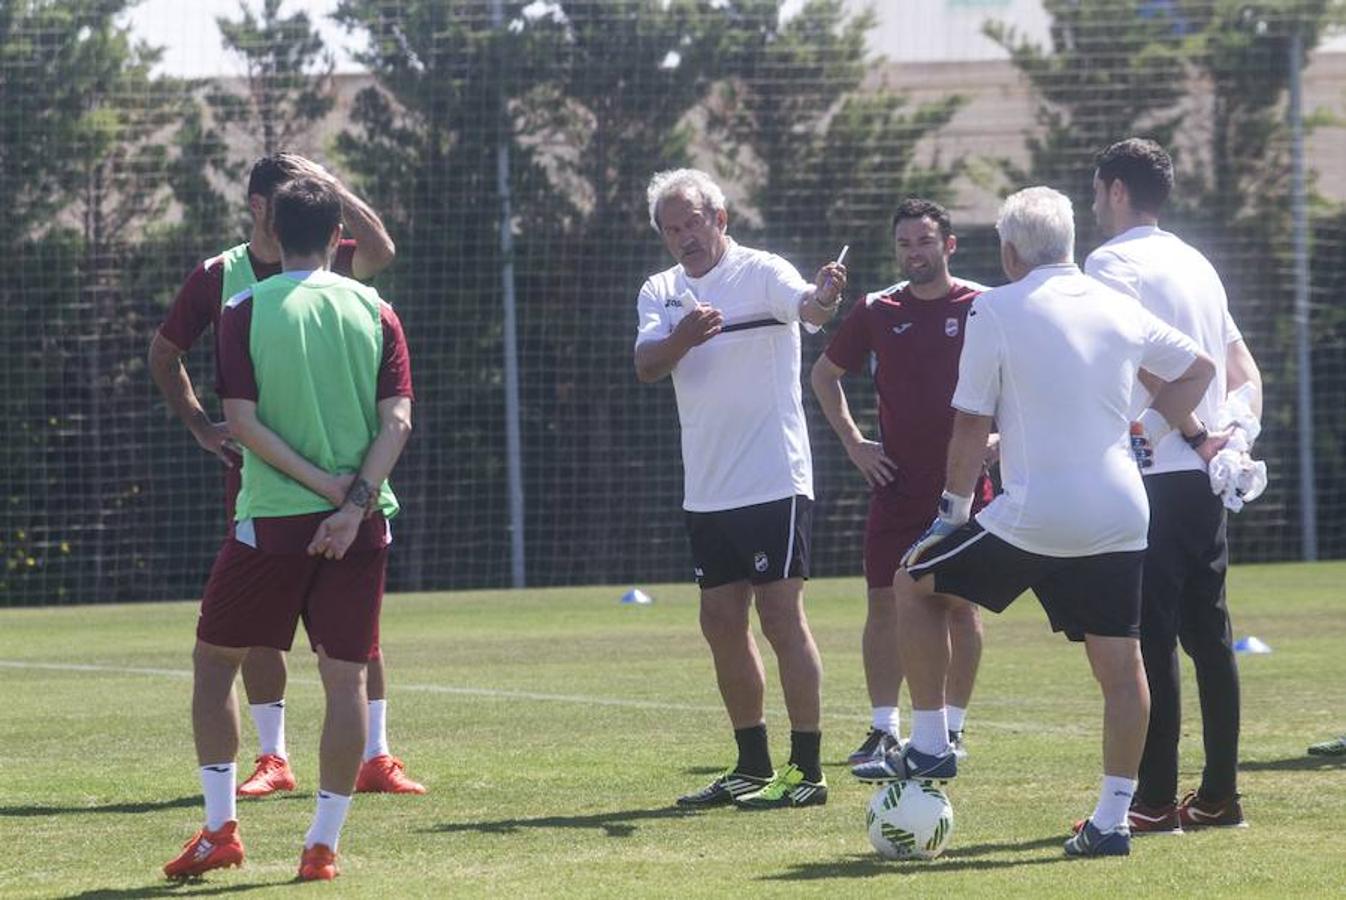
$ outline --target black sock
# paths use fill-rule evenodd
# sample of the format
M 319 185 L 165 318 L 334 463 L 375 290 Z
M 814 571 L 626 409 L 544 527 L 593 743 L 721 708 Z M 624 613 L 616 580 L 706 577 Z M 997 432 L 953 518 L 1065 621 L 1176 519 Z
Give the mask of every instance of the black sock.
M 738 749 L 738 759 L 735 768 L 736 772 L 757 777 L 770 777 L 773 772 L 768 746 L 767 730 L 764 723 L 751 727 L 736 729 L 734 733 Z
M 789 762 L 799 768 L 803 773 L 806 780 L 814 783 L 821 781 L 822 775 L 820 767 L 820 732 L 804 732 L 791 730 L 791 753 Z

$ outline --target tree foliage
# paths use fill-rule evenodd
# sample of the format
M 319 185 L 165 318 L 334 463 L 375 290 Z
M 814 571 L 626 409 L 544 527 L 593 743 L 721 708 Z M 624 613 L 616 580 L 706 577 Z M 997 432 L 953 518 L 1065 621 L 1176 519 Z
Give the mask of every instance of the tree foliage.
M 257 141 L 264 156 L 290 147 L 296 135 L 303 133 L 335 107 L 335 96 L 332 83 L 334 59 L 315 30 L 308 12 L 301 10 L 284 17 L 281 13 L 282 0 L 262 0 L 260 11 L 255 11 L 248 0 L 239 0 L 239 19 L 216 17 L 224 47 L 243 62 L 245 77 L 244 92 L 240 95 L 220 85 L 210 92 L 209 100 L 219 120 Z

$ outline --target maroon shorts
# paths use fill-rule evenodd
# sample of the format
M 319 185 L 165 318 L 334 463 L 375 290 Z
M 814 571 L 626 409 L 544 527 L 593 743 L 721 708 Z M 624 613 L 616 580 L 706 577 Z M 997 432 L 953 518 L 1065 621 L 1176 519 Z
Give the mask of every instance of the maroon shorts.
M 230 538 L 217 554 L 201 605 L 196 637 L 203 642 L 226 647 L 266 646 L 281 650 L 290 650 L 298 620 L 303 619 L 312 650 L 322 647 L 330 658 L 362 663 L 378 656 L 378 624 L 385 583 L 387 548 L 349 552 L 342 561 L 294 554 L 266 554 Z
M 868 588 L 890 587 L 902 555 L 922 536 L 937 514 L 944 481 L 943 472 L 935 472 L 917 482 L 909 480 L 900 484 L 901 494 L 891 488 L 876 490 L 871 496 L 865 534 L 864 565 Z M 983 474 L 976 485 L 972 508 L 974 514 L 986 506 L 994 497 L 994 487 L 989 477 Z
M 928 507 L 914 503 L 899 505 L 884 501 L 876 494 L 871 499 L 865 532 L 864 565 L 867 584 L 870 589 L 891 587 L 900 559 L 905 552 L 928 528 L 936 512 L 938 497 Z

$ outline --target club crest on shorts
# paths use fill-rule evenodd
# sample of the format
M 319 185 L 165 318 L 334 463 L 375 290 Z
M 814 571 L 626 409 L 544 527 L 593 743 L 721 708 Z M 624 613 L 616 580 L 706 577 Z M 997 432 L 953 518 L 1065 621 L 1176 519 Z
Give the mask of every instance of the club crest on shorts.
M 959 332 L 959 323 L 957 317 L 950 317 L 946 319 L 944 330 L 946 336 L 951 337 L 957 336 Z
M 769 563 L 767 555 L 764 551 L 757 551 L 754 556 L 754 567 L 757 572 L 764 573 L 767 571 Z

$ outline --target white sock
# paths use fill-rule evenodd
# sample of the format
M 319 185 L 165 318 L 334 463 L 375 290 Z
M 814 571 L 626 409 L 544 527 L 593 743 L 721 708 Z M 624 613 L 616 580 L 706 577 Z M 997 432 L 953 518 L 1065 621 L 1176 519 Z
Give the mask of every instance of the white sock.
M 206 830 L 216 831 L 226 823 L 237 818 L 236 811 L 236 763 L 231 763 L 202 766 L 199 771 L 205 804 Z
M 955 732 L 963 731 L 966 715 L 966 708 L 957 707 L 950 705 L 946 705 L 945 710 L 948 729 Z
M 335 853 L 343 825 L 351 803 L 351 797 L 319 790 L 317 796 L 317 805 L 314 818 L 305 838 L 305 848 L 309 848 L 317 844 L 325 844 Z
M 390 755 L 386 731 L 386 699 L 368 701 L 368 727 L 365 747 L 362 760 L 367 761 L 381 755 Z
M 900 711 L 898 706 L 875 706 L 873 709 L 872 728 L 886 732 L 894 737 L 899 737 L 900 719 Z
M 1102 832 L 1111 831 L 1127 823 L 1127 815 L 1137 784 L 1136 780 L 1120 777 L 1104 775 L 1103 782 L 1098 803 L 1091 817 L 1094 826 Z
M 912 709 L 912 722 L 911 745 L 920 752 L 932 755 L 942 755 L 949 750 L 947 719 L 944 706 L 934 710 Z
M 287 758 L 284 723 L 285 719 L 285 701 L 282 699 L 273 703 L 255 704 L 250 705 L 251 716 L 256 728 L 259 739 L 260 753 L 264 755 L 271 754 Z

